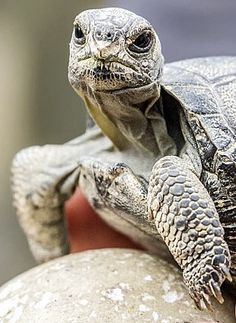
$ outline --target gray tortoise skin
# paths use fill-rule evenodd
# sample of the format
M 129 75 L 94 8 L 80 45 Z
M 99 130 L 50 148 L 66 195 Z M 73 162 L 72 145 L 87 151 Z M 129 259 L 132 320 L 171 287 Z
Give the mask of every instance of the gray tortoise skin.
M 73 193 L 78 185 L 97 213 L 111 225 L 153 252 L 166 255 L 170 252 L 183 271 L 183 277 L 190 294 L 199 308 L 211 307 L 211 296 L 222 302 L 221 285 L 228 280 L 233 291 L 236 278 L 236 126 L 236 57 L 216 57 L 192 59 L 164 65 L 159 39 L 149 22 L 131 12 L 116 8 L 83 11 L 75 19 L 71 42 L 68 74 L 71 85 L 83 99 L 93 122 L 83 135 L 62 145 L 50 145 L 30 147 L 19 152 L 14 159 L 12 167 L 14 203 L 21 226 L 25 232 L 32 252 L 37 261 L 43 262 L 65 254 L 68 250 L 63 211 L 64 203 Z

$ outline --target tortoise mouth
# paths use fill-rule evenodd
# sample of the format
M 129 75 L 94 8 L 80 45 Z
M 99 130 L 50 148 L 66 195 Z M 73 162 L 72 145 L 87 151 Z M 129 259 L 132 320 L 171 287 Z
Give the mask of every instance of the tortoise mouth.
M 108 61 L 98 60 L 93 58 L 89 58 L 84 60 L 79 61 L 76 68 L 69 68 L 69 79 L 73 87 L 79 89 L 86 87 L 90 87 L 92 90 L 97 91 L 111 92 L 131 88 L 139 87 L 150 83 L 150 78 L 142 73 L 138 66 L 132 67 L 127 65 L 122 62 L 114 61 L 116 60 Z
M 106 60 L 102 59 L 98 59 L 94 57 L 89 58 L 81 61 L 79 62 L 86 65 L 98 73 L 116 73 L 114 72 L 121 73 L 126 73 L 130 72 L 136 73 L 140 73 L 138 66 L 131 66 L 124 61 L 119 60 L 114 58 L 109 60 L 109 59 Z

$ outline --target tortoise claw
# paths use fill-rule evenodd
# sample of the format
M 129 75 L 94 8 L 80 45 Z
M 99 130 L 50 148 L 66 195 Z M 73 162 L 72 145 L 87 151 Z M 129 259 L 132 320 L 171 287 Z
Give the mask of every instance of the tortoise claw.
M 209 284 L 212 294 L 218 301 L 221 305 L 224 301 L 224 299 L 221 292 L 220 287 L 218 284 L 212 281 Z
M 195 302 L 197 307 L 201 310 L 205 308 L 212 310 L 211 297 L 214 297 L 221 305 L 224 301 L 221 291 L 221 285 L 226 279 L 231 280 L 231 275 L 229 270 L 224 263 L 214 267 L 212 265 L 208 264 L 204 266 L 206 267 L 201 266 L 201 271 L 197 269 L 193 276 L 184 276 L 186 285 L 190 284 L 189 285 L 190 294 L 192 298 L 193 298 Z M 188 280 L 185 279 L 188 278 Z
M 213 311 L 213 309 L 210 299 L 209 295 L 203 292 L 201 295 L 202 297 L 202 301 L 203 301 L 205 306 L 208 310 Z
M 200 295 L 195 292 L 190 292 L 190 295 L 193 300 L 194 300 L 195 304 L 199 310 L 203 310 L 204 308 L 205 307 L 201 305 L 203 305 L 201 301 L 201 298 L 198 296 Z
M 221 270 L 225 277 L 229 282 L 232 282 L 232 276 L 231 276 L 229 268 L 228 268 L 223 264 L 221 264 L 219 265 Z

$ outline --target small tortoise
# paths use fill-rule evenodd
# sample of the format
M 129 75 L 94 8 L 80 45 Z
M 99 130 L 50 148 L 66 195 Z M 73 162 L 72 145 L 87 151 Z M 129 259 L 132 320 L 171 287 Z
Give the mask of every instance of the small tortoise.
M 63 205 L 78 185 L 97 213 L 111 225 L 152 251 L 166 254 L 168 249 L 183 271 L 184 281 L 199 308 L 211 307 L 211 295 L 222 303 L 221 285 L 226 280 L 230 281 L 232 289 L 236 281 L 236 88 L 236 57 L 218 57 L 191 59 L 163 65 L 160 42 L 150 23 L 144 19 L 126 10 L 113 8 L 83 11 L 75 19 L 74 28 L 70 45 L 69 80 L 76 92 L 83 98 L 91 118 L 85 134 L 62 145 L 37 146 L 25 149 L 17 154 L 13 162 L 13 180 L 14 202 L 20 222 L 27 236 L 30 247 L 36 259 L 41 262 L 60 256 L 68 251 L 63 214 Z

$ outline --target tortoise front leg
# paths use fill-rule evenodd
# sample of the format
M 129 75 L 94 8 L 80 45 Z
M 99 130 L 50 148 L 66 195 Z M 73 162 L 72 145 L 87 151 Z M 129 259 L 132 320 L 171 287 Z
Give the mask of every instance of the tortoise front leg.
M 79 171 L 78 163 L 79 147 L 74 145 L 70 146 L 63 145 L 59 146 L 55 145 L 48 145 L 41 147 L 37 146 L 24 149 L 18 153 L 14 159 L 12 167 L 13 197 L 19 221 L 27 237 L 30 248 L 35 258 L 39 262 L 44 262 L 63 255 L 68 252 L 68 246 L 64 221 L 63 209 L 64 201 L 71 196 L 78 181 Z
M 221 304 L 223 301 L 220 288 L 225 279 L 232 280 L 229 271 L 231 261 L 228 247 L 224 239 L 224 231 L 219 220 L 219 218 L 213 202 L 205 188 L 194 173 L 182 159 L 174 156 L 169 156 L 161 159 L 154 165 L 150 179 L 148 195 L 148 205 L 150 217 L 154 218 L 158 232 L 162 237 L 178 264 L 183 270 L 184 283 L 188 286 L 191 297 L 194 299 L 198 307 L 202 308 L 204 303 L 208 308 L 212 308 L 209 296 L 214 296 Z

